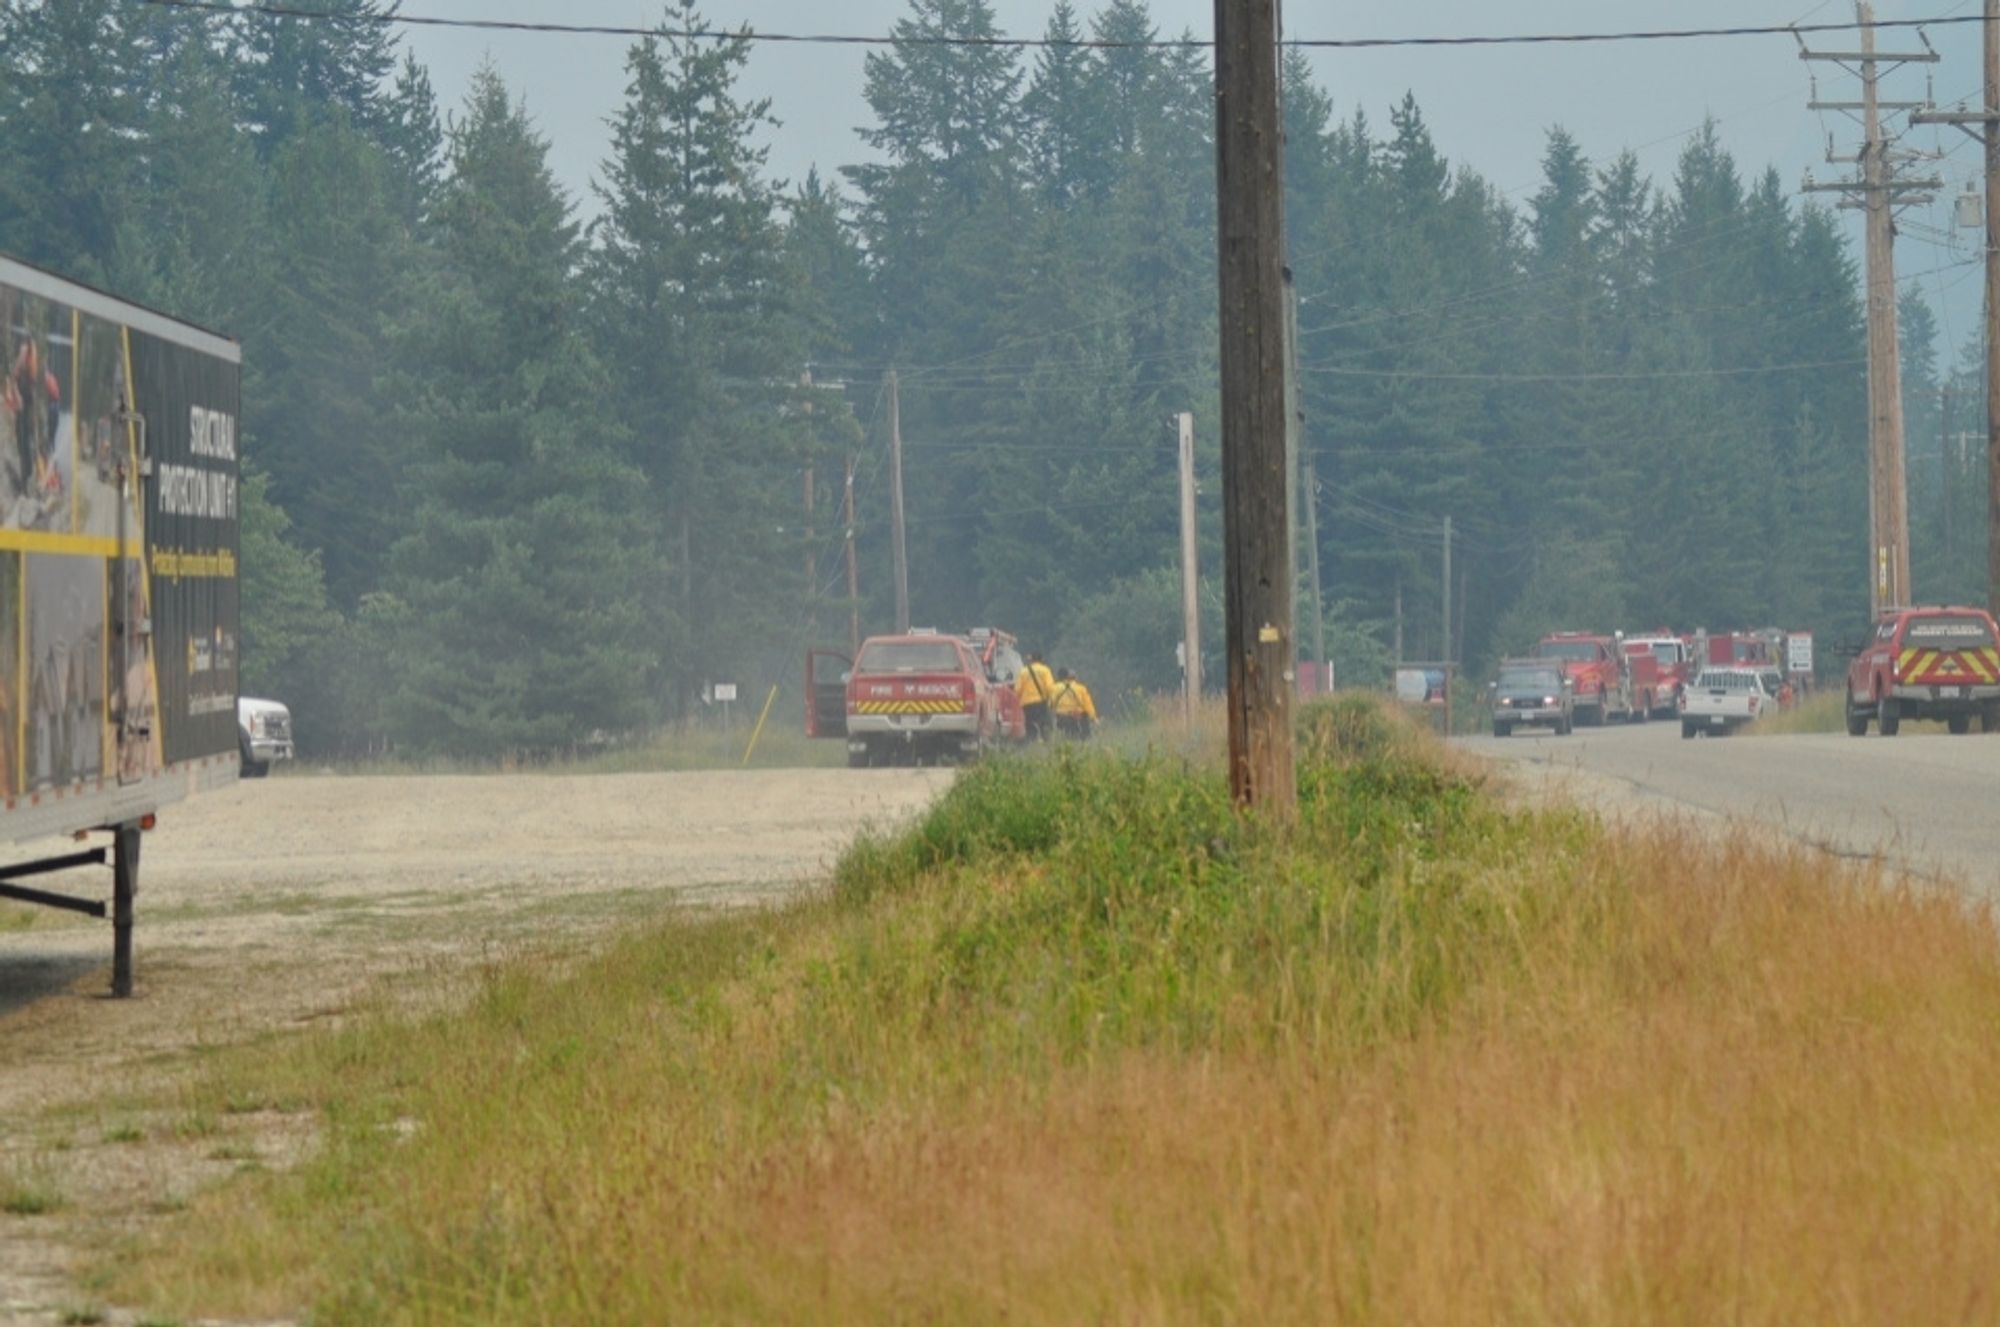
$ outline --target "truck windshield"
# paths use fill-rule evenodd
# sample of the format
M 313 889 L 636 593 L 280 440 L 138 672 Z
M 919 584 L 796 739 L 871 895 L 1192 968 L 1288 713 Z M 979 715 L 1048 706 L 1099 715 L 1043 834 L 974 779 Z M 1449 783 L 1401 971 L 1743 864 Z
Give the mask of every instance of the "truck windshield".
M 1994 644 L 1994 637 L 1986 622 L 1978 616 L 1954 614 L 1916 617 L 1909 621 L 1904 634 L 1904 646 L 1937 649 L 1958 649 L 1987 647 Z
M 955 646 L 948 640 L 932 641 L 896 641 L 872 642 L 865 645 L 856 664 L 857 673 L 961 672 L 961 661 Z
M 1542 643 L 1536 652 L 1540 657 L 1568 661 L 1593 661 L 1600 658 L 1600 647 L 1593 641 L 1551 641 Z
M 1650 645 L 1650 650 L 1655 659 L 1664 667 L 1671 667 L 1679 664 L 1682 659 L 1682 647 L 1679 642 L 1657 642 Z
M 1544 669 L 1503 669 L 1500 673 L 1498 683 L 1500 689 L 1508 691 L 1532 691 L 1552 694 L 1561 687 L 1560 677 L 1555 671 Z

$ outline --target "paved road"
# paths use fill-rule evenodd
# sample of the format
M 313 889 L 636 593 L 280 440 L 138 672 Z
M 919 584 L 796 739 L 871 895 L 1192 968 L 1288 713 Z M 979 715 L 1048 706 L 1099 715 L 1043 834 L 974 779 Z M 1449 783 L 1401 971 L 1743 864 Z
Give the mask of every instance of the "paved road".
M 2000 736 L 1907 734 L 1892 739 L 1830 735 L 1681 739 L 1678 724 L 1585 730 L 1565 738 L 1534 734 L 1463 739 L 1463 748 L 1511 765 L 1531 788 L 1557 789 L 1608 811 L 1659 808 L 1764 823 L 1842 855 L 1882 855 L 1918 872 L 1949 874 L 1987 891 L 2000 893 Z

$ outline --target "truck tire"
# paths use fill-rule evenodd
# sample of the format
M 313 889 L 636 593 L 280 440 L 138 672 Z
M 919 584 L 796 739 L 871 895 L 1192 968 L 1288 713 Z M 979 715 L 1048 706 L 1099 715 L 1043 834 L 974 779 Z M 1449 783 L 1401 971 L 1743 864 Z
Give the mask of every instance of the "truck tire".
M 1863 737 L 1868 733 L 1869 717 L 1867 713 L 1856 706 L 1850 692 L 1846 698 L 1846 731 L 1850 737 Z
M 1992 734 L 2000 731 L 2000 707 L 1989 704 L 1981 709 L 1981 729 L 1983 733 Z
M 1878 725 L 1881 735 L 1885 737 L 1894 737 L 1899 733 L 1901 718 L 1899 702 L 1893 697 L 1884 697 L 1878 704 Z
M 850 749 L 847 754 L 847 766 L 851 769 L 867 769 L 871 763 L 869 750 L 865 749 L 858 751 Z
M 1511 724 L 1495 721 L 1492 726 L 1492 733 L 1495 738 L 1507 738 L 1511 736 L 1512 730 Z
M 1696 737 L 1699 727 L 1691 721 L 1683 720 L 1681 727 L 1681 735 L 1684 740 L 1690 740 Z
M 1965 735 L 1970 732 L 1972 716 L 1968 713 L 1948 715 L 1947 720 L 1948 732 L 1952 735 Z
M 247 740 L 239 736 L 240 778 L 263 778 L 269 776 L 270 762 L 259 762 L 253 758 Z
M 1557 720 L 1554 731 L 1557 736 L 1570 736 L 1573 730 L 1573 724 L 1571 718 L 1565 717 Z

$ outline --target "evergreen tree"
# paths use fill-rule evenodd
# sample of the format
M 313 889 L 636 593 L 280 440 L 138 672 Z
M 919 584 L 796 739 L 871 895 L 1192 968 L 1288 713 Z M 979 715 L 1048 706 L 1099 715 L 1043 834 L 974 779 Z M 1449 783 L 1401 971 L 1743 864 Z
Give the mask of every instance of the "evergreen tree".
M 773 476 L 813 460 L 796 387 L 805 366 L 806 328 L 793 290 L 773 188 L 762 178 L 765 152 L 753 139 L 771 120 L 767 101 L 741 101 L 735 85 L 749 54 L 748 42 L 707 42 L 665 35 L 640 40 L 628 54 L 628 99 L 613 124 L 613 150 L 599 191 L 605 208 L 592 261 L 596 334 L 618 385 L 616 397 L 636 464 L 652 479 L 662 524 L 675 534 L 679 618 L 705 629 L 674 633 L 665 663 L 683 708 L 704 677 L 716 676 L 794 622 L 806 589 L 787 595 L 770 580 L 773 565 L 798 566 L 805 551 L 797 543 L 793 484 L 773 484 Z M 677 31 L 707 26 L 691 2 L 667 9 L 667 25 Z
M 381 122 L 380 94 L 396 63 L 390 25 L 375 20 L 386 11 L 381 0 L 327 0 L 317 7 L 338 19 L 303 19 L 248 12 L 238 22 L 234 54 L 239 72 L 239 98 L 245 121 L 264 155 L 337 113 L 357 127 L 373 131 Z
M 617 425 L 601 409 L 609 385 L 583 334 L 573 293 L 580 256 L 576 225 L 547 165 L 547 146 L 489 68 L 477 74 L 449 143 L 449 173 L 435 208 L 436 257 L 413 293 L 411 319 L 394 342 L 393 426 L 412 448 L 412 485 L 418 496 L 410 531 L 393 549 L 386 581 L 393 598 L 368 608 L 385 640 L 387 711 L 393 730 L 418 750 L 478 755 L 547 751 L 597 732 L 625 732 L 643 724 L 661 640 L 656 621 L 660 564 L 654 555 L 645 478 L 618 457 Z

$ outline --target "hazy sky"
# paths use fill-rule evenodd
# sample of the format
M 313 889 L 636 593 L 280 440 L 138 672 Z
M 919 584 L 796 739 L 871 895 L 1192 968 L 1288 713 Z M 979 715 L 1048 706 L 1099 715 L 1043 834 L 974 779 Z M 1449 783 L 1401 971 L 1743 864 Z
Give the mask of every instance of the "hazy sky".
M 1667 179 L 1685 135 L 1710 114 L 1746 174 L 1774 163 L 1789 186 L 1810 166 L 1825 180 L 1839 172 L 1822 161 L 1829 131 L 1848 152 L 1857 130 L 1841 116 L 1808 113 L 1809 77 L 1817 70 L 1823 98 L 1859 95 L 1836 66 L 1804 64 L 1790 36 L 1586 46 L 1317 52 L 1314 65 L 1343 117 L 1358 104 L 1384 129 L 1390 103 L 1414 90 L 1441 150 L 1520 199 L 1535 189 L 1546 128 L 1560 123 L 1600 160 L 1632 146 L 1657 180 Z M 451 108 L 480 61 L 491 59 L 552 141 L 556 170 L 585 210 L 624 84 L 622 38 L 410 29 L 406 38 L 431 70 L 441 100 Z M 1285 16 L 1289 36 L 1336 37 L 1607 30 L 1826 20 L 1852 15 L 1848 0 L 1541 0 L 1532 3 L 1456 0 L 1364 5 L 1333 0 L 1293 0 Z M 850 47 L 763 45 L 754 50 L 745 91 L 770 98 L 782 125 L 770 138 L 772 173 L 794 181 L 814 164 L 827 174 L 863 153 L 854 129 L 870 121 L 861 93 L 863 50 Z M 1951 201 L 1979 169 L 1977 148 L 1957 129 L 1913 131 L 1908 145 L 1946 150 L 1944 201 L 1906 218 L 1898 248 L 1899 275 L 1918 280 L 1943 308 L 1954 341 L 1965 337 L 1978 313 L 1979 285 L 1971 265 L 1932 270 L 1977 255 L 1972 232 L 1947 235 Z M 883 33 L 907 7 L 907 0 L 711 0 L 703 9 L 712 24 L 798 32 Z M 411 14 L 640 25 L 659 21 L 661 5 L 640 0 L 404 0 Z M 1976 95 L 1980 78 L 1978 25 L 1962 24 L 1933 31 L 1943 64 L 1904 69 L 1887 91 L 1898 99 L 1922 99 L 1928 77 L 1941 104 Z M 1162 34 L 1209 30 L 1213 0 L 1152 0 Z M 1004 27 L 1018 36 L 1039 34 L 1056 0 L 993 0 Z M 1970 12 L 1978 0 L 1878 0 L 1879 17 L 1920 18 Z M 1914 49 L 1913 32 L 1884 33 L 1883 49 Z M 1852 46 L 1858 38 L 1850 32 L 1816 39 L 1818 46 Z

